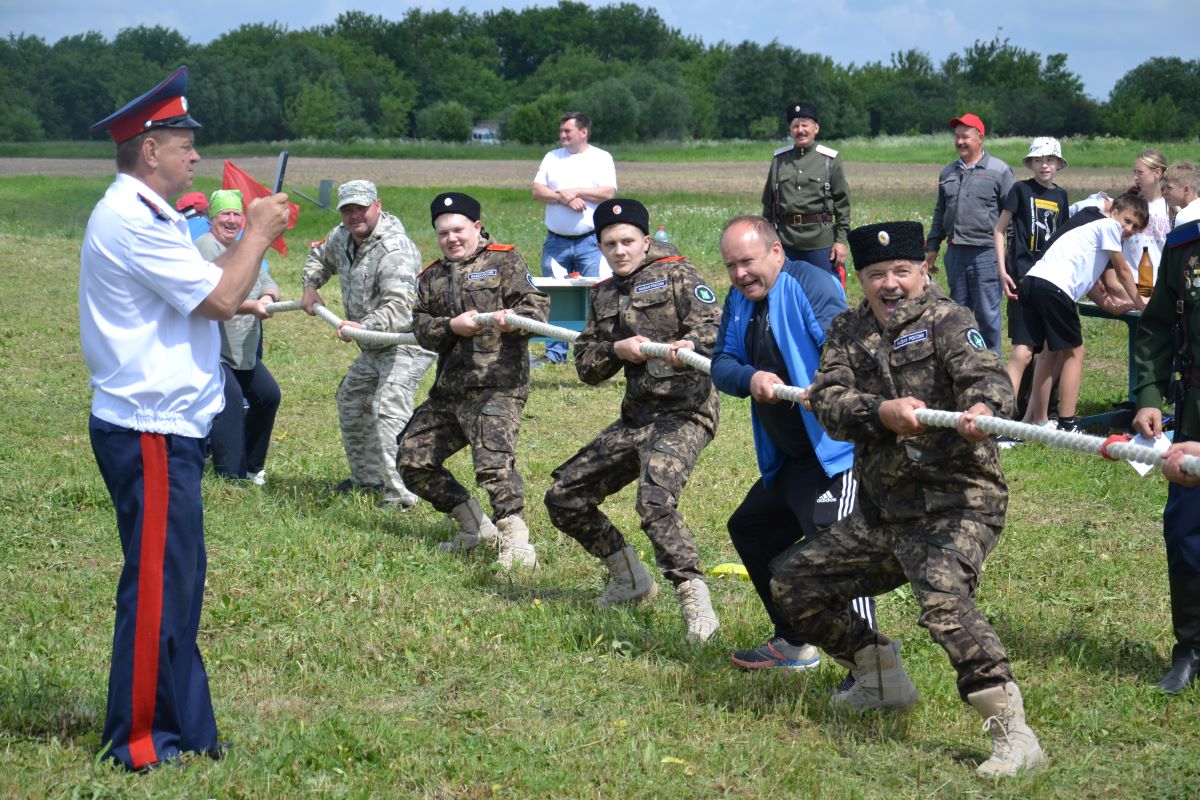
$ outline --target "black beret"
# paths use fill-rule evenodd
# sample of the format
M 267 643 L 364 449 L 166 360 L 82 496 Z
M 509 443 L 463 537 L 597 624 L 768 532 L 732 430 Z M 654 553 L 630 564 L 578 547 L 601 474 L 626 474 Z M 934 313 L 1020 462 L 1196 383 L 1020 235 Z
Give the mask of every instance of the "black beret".
M 787 107 L 787 119 L 788 123 L 797 118 L 806 118 L 811 119 L 819 124 L 818 112 L 816 106 L 807 102 L 794 102 Z
M 479 221 L 481 210 L 479 202 L 467 194 L 458 192 L 446 192 L 435 197 L 430 206 L 431 222 L 435 222 L 438 216 L 449 213 L 461 214 L 473 221 Z
M 925 257 L 925 241 L 922 223 L 914 221 L 895 221 L 862 226 L 849 232 L 848 242 L 856 271 L 875 263 L 893 260 L 923 261 Z
M 649 235 L 649 214 L 644 205 L 636 200 L 624 198 L 615 198 L 602 203 L 594 210 L 593 219 L 596 238 L 599 239 L 601 232 L 604 228 L 614 224 L 629 224 L 638 228 L 645 234 Z

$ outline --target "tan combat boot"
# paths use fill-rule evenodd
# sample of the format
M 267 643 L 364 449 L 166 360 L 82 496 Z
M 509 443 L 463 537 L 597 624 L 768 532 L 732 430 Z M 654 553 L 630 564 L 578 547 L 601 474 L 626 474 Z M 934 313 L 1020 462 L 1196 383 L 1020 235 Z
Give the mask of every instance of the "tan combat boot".
M 977 768 L 977 774 L 986 777 L 1003 777 L 1016 775 L 1022 771 L 1031 771 L 1044 764 L 1046 759 L 1035 734 L 1026 724 L 1022 698 L 1018 686 L 1012 681 L 1000 686 L 995 686 L 969 694 L 966 699 L 984 718 L 984 730 L 991 735 L 993 742 L 993 754 Z
M 832 695 L 830 702 L 833 707 L 862 711 L 892 708 L 903 709 L 911 707 L 920 699 L 919 693 L 904 669 L 900 654 L 900 642 L 893 641 L 885 645 L 870 645 L 855 651 L 853 663 L 838 660 L 850 668 L 855 684 L 846 691 Z
M 523 519 L 519 516 L 513 515 L 502 519 L 496 524 L 499 536 L 499 553 L 497 562 L 506 569 L 516 566 L 531 568 L 538 566 L 536 551 L 529 541 L 529 530 Z
M 627 545 L 616 552 L 602 559 L 608 570 L 610 578 L 603 594 L 596 601 L 600 607 L 607 608 L 620 603 L 633 603 L 653 598 L 658 593 L 658 587 L 632 547 Z
M 700 579 L 695 577 L 676 586 L 676 591 L 687 627 L 686 641 L 704 643 L 719 629 L 719 622 L 711 604 L 710 594 L 707 585 Z
M 439 549 L 445 552 L 459 553 L 473 550 L 483 542 L 496 547 L 500 538 L 496 527 L 484 513 L 478 502 L 473 497 L 466 502 L 454 506 L 449 515 L 459 525 L 459 530 L 450 540 L 439 543 Z

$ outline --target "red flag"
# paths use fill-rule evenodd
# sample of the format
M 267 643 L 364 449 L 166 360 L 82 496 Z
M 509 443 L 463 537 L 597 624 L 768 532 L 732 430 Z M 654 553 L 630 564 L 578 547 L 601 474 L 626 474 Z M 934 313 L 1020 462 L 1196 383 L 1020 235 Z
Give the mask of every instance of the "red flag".
M 257 182 L 247 173 L 226 159 L 224 166 L 222 188 L 240 190 L 242 194 L 244 206 L 248 206 L 253 199 L 271 196 L 270 190 Z M 289 230 L 295 227 L 299 212 L 299 205 L 289 202 L 289 219 L 287 227 Z M 270 245 L 283 256 L 287 256 L 287 247 L 284 237 L 281 236 Z

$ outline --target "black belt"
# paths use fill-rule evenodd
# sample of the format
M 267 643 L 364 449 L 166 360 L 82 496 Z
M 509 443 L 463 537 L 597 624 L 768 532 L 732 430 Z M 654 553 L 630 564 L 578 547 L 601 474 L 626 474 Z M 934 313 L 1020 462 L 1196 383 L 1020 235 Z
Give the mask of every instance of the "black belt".
M 833 217 L 828 214 L 798 214 L 792 216 L 792 224 L 797 225 L 801 224 L 824 223 L 833 222 Z
M 595 231 L 590 231 L 585 233 L 574 235 L 568 235 L 560 234 L 548 229 L 548 233 L 549 233 L 559 238 L 574 241 L 593 236 Z

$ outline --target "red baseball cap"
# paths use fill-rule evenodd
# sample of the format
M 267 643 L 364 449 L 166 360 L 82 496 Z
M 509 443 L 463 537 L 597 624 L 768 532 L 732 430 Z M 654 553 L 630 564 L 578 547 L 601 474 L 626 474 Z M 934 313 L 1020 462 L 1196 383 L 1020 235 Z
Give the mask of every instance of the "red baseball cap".
M 986 133 L 985 125 L 979 117 L 972 113 L 966 113 L 960 117 L 956 117 L 950 120 L 949 125 L 950 129 L 956 129 L 960 124 L 974 128 L 979 131 L 981 135 Z
M 176 210 L 182 212 L 190 208 L 194 208 L 198 213 L 203 214 L 207 212 L 209 205 L 208 200 L 203 193 L 197 192 L 191 192 L 183 195 L 176 201 Z

